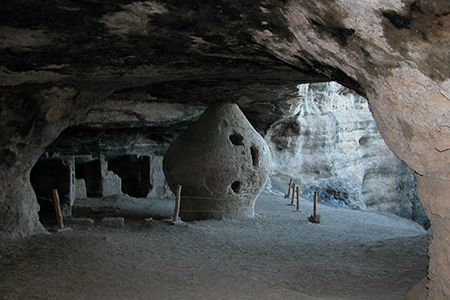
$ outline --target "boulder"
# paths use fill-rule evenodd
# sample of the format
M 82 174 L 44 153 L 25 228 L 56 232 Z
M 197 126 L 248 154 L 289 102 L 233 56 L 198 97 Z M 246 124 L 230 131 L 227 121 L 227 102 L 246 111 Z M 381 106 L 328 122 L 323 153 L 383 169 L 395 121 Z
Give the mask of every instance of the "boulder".
M 170 145 L 164 157 L 163 164 L 164 173 L 169 186 L 174 193 L 178 184 L 182 186 L 182 194 L 180 217 L 186 221 L 202 219 L 243 216 L 250 217 L 254 216 L 254 207 L 255 201 L 267 181 L 271 158 L 269 149 L 263 138 L 257 133 L 236 104 L 225 103 L 218 103 L 212 105 L 183 133 Z

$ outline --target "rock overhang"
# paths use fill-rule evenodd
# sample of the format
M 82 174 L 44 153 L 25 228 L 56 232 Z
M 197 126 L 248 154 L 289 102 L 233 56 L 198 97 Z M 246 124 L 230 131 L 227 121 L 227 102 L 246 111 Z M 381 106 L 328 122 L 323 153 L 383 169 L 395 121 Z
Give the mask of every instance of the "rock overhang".
M 31 1 L 24 3 L 13 1 L 4 1 L 2 5 L 0 22 L 3 39 L 0 45 L 1 59 L 0 64 L 9 72 L 44 71 L 66 76 L 75 75 L 86 77 L 107 74 L 111 77 L 125 77 L 129 74 L 137 78 L 141 75 L 147 77 L 153 75 L 160 80 L 165 75 L 186 75 L 181 71 L 187 67 L 190 76 L 220 69 L 220 75 L 231 65 L 240 66 L 243 70 L 258 67 L 268 71 L 268 65 L 275 63 L 280 65 L 267 50 L 251 39 L 251 34 L 247 32 L 248 24 L 254 24 L 255 20 L 248 20 L 239 4 L 226 1 L 212 4 L 201 1 L 184 2 L 172 1 L 161 3 L 154 1 L 139 2 L 129 1 L 112 1 L 100 3 L 95 1 L 78 2 L 56 1 L 51 4 L 42 5 L 39 1 Z

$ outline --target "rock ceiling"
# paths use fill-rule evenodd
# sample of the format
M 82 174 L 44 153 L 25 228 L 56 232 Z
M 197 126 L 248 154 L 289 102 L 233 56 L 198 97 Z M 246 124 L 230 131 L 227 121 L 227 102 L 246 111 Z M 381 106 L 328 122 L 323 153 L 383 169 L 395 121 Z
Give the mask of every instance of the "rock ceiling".
M 167 1 L 163 3 L 151 2 L 115 1 L 52 1 L 43 6 L 41 1 L 3 1 L 1 11 L 2 29 L 1 60 L 2 70 L 10 75 L 34 72 L 34 83 L 55 79 L 60 80 L 83 76 L 83 79 L 100 80 L 107 78 L 117 78 L 118 87 L 130 87 L 155 82 L 184 80 L 197 81 L 201 80 L 216 81 L 226 80 L 239 81 L 243 80 L 277 82 L 281 79 L 290 80 L 317 80 L 321 77 L 313 74 L 303 75 L 286 67 L 253 40 L 249 30 L 253 25 L 270 27 L 257 19 L 264 19 L 258 5 L 260 17 L 250 12 L 241 12 L 240 2 L 232 3 L 217 1 L 212 5 L 207 1 Z M 27 82 L 33 81 L 30 77 Z
M 13 94 L 15 101 L 22 97 L 36 98 L 36 91 L 50 89 L 44 97 L 55 93 L 50 86 L 55 84 L 64 94 L 75 93 L 68 98 L 78 97 L 85 113 L 92 106 L 107 96 L 107 101 L 122 101 L 122 115 L 126 113 L 126 107 L 135 107 L 139 102 L 152 103 L 146 109 L 166 110 L 155 104 L 176 103 L 199 110 L 214 102 L 236 102 L 250 97 L 253 105 L 248 105 L 243 110 L 260 132 L 266 130 L 281 112 L 273 104 L 282 103 L 296 93 L 295 87 L 298 83 L 324 81 L 330 79 L 309 67 L 299 70 L 278 59 L 255 41 L 250 30 L 254 27 L 267 29 L 272 27 L 267 20 L 279 23 L 277 15 L 268 18 L 257 3 L 243 6 L 240 2 L 206 1 L 166 1 L 162 3 L 154 1 L 141 2 L 127 1 L 49 1 L 43 5 L 41 1 L 4 1 L 1 6 L 0 77 L 5 93 Z M 132 128 L 125 133 L 134 136 L 141 133 L 136 127 L 151 128 L 154 139 L 171 140 L 200 114 L 189 117 L 176 120 L 167 118 L 157 123 L 146 123 L 138 117 L 139 124 L 130 124 L 130 120 L 121 122 L 104 116 L 97 120 L 77 119 L 85 114 L 69 117 L 64 126 L 82 123 L 75 131 L 79 137 L 99 134 L 95 129 L 85 127 L 120 128 Z M 41 100 L 35 99 L 24 104 L 8 124 L 25 121 L 30 129 L 37 115 Z M 94 94 L 87 100 L 81 100 L 80 91 Z M 105 101 L 97 105 L 97 111 L 105 111 Z M 53 147 L 54 151 L 65 151 L 60 147 Z M 30 120 L 19 120 L 28 115 Z M 13 132 L 21 128 L 8 128 Z M 160 155 L 162 150 L 155 149 Z

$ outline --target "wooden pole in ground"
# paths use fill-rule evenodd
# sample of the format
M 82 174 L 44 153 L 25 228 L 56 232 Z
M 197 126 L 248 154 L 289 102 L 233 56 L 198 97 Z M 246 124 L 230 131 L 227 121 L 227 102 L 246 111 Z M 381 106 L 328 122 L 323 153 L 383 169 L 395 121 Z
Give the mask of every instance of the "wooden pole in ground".
M 313 217 L 316 218 L 317 214 L 317 203 L 318 193 L 319 192 L 315 191 L 314 196 L 314 202 L 313 213 Z
M 314 202 L 313 211 L 313 215 L 311 215 L 308 219 L 310 222 L 315 223 L 320 223 L 320 215 L 317 215 L 317 203 L 318 193 L 316 190 L 314 193 Z
M 291 178 L 290 181 L 289 185 L 288 194 L 287 193 L 286 198 L 289 198 L 290 196 L 291 191 L 293 182 L 293 178 Z
M 56 213 L 57 220 L 58 226 L 60 229 L 64 227 L 63 221 L 62 214 L 61 210 L 59 197 L 57 189 L 53 189 L 52 192 L 53 192 L 54 204 L 55 209 Z
M 300 190 L 299 186 L 296 187 L 297 199 L 297 211 L 301 210 L 300 209 L 299 204 L 300 206 L 300 195 L 299 197 Z
M 294 183 L 292 187 L 292 197 L 291 204 L 289 205 L 294 205 L 294 201 L 295 195 L 296 184 Z
M 178 221 L 179 219 L 180 204 L 181 200 L 181 190 L 182 186 L 181 185 L 177 185 L 176 196 L 176 200 L 174 212 L 173 219 L 174 222 Z

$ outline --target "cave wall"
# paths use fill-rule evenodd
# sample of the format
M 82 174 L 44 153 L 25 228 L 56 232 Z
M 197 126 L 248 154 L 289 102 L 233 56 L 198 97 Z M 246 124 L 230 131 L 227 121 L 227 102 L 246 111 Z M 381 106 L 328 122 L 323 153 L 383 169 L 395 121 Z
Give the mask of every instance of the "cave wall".
M 299 85 L 295 106 L 270 127 L 265 137 L 273 154 L 272 175 L 293 177 L 296 183 L 302 185 L 304 196 L 312 199 L 313 193 L 317 190 L 322 201 L 332 204 L 359 209 L 366 209 L 401 214 L 412 218 L 412 206 L 409 199 L 402 193 L 402 189 L 412 187 L 405 184 L 414 177 L 399 159 L 389 150 L 377 128 L 366 99 L 354 92 L 334 82 Z
M 351 1 L 342 0 L 335 2 L 318 1 L 307 3 L 290 2 L 283 10 L 288 31 L 281 34 L 268 30 L 254 30 L 259 43 L 267 46 L 279 58 L 299 67 L 306 65 L 338 76 L 341 71 L 350 77 L 339 81 L 366 95 L 378 127 L 389 148 L 416 173 L 421 201 L 431 222 L 430 265 L 429 299 L 446 299 L 450 294 L 449 243 L 442 238 L 442 233 L 450 231 L 448 212 L 450 205 L 447 201 L 435 201 L 448 197 L 448 191 L 442 186 L 450 184 L 448 164 L 450 160 L 449 143 L 450 137 L 448 113 L 450 106 L 450 74 L 449 69 L 450 23 L 448 19 L 449 6 L 447 1 L 376 1 L 358 5 Z

